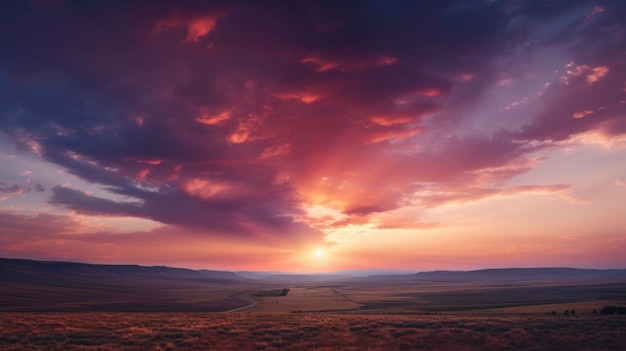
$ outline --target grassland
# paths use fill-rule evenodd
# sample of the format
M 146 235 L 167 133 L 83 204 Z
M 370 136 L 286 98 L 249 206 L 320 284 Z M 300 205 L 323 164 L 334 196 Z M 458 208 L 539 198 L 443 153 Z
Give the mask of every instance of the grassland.
M 593 279 L 547 279 L 543 276 L 515 280 L 494 275 L 464 281 L 465 274 L 448 274 L 427 276 L 419 281 L 410 276 L 320 281 L 297 276 L 258 280 L 238 277 L 231 273 L 132 266 L 115 267 L 57 263 L 21 262 L 6 261 L 0 280 L 0 350 L 349 350 L 626 350 L 626 315 L 603 315 L 592 313 L 607 305 L 626 305 L 626 278 L 602 275 Z
M 358 304 L 360 313 L 388 313 L 397 314 L 435 312 L 487 312 L 505 308 L 504 312 L 516 312 L 533 307 L 532 313 L 545 313 L 549 311 L 580 308 L 586 302 L 584 309 L 589 312 L 606 304 L 621 305 L 626 301 L 626 282 L 596 282 L 592 284 L 529 282 L 512 285 L 496 285 L 489 283 L 466 282 L 438 283 L 420 283 L 386 284 L 378 283 L 338 284 L 333 289 Z M 518 310 L 505 310 L 516 307 Z
M 568 318 L 561 316 L 491 316 L 449 314 L 404 316 L 390 315 L 285 314 L 154 313 L 1 313 L 0 318 L 0 349 L 5 350 L 267 350 L 505 350 L 625 350 L 626 319 L 621 316 L 579 316 Z
M 359 305 L 345 296 L 328 287 L 321 286 L 311 286 L 309 287 L 299 287 L 290 289 L 289 294 L 285 296 L 273 297 L 264 297 L 260 299 L 258 303 L 246 310 L 240 312 L 261 313 L 281 313 L 308 312 L 353 311 L 358 310 Z

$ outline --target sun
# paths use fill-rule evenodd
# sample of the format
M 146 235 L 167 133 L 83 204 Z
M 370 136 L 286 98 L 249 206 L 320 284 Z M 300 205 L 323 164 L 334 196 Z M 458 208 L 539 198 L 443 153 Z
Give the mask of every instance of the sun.
M 321 249 L 316 249 L 314 252 L 314 256 L 318 259 L 322 259 L 324 256 L 324 251 Z

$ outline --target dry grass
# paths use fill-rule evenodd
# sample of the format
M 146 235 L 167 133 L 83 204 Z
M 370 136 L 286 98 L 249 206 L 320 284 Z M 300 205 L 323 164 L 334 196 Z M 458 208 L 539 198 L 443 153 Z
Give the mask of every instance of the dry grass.
M 573 309 L 577 303 L 587 302 L 599 309 L 603 304 L 598 301 L 611 301 L 618 305 L 626 302 L 626 282 L 597 282 L 593 284 L 571 283 L 566 284 L 529 282 L 515 285 L 495 285 L 482 282 L 457 282 L 455 283 L 409 283 L 392 285 L 371 283 L 343 284 L 334 290 L 348 297 L 361 306 L 360 310 L 369 313 L 386 313 L 399 314 L 408 313 L 456 311 L 462 312 L 475 311 L 484 311 L 505 308 L 504 312 L 520 312 L 530 306 L 542 305 L 543 310 L 536 310 L 531 313 L 545 313 L 555 309 L 561 313 L 565 308 Z M 521 308 L 516 311 L 510 308 Z
M 489 314 L 489 313 L 498 314 L 508 313 L 523 314 L 546 314 L 552 311 L 556 311 L 560 315 L 566 310 L 570 311 L 575 310 L 577 314 L 582 314 L 586 315 L 593 314 L 594 309 L 598 314 L 602 306 L 611 305 L 619 305 L 624 303 L 620 300 L 619 301 L 611 300 L 604 300 L 602 301 L 594 301 L 576 302 L 556 304 L 547 304 L 512 307 L 492 309 L 486 309 L 480 310 L 480 313 Z
M 240 350 L 374 350 L 382 349 L 403 350 L 625 350 L 624 338 L 626 334 L 626 319 L 622 316 L 578 316 L 571 318 L 547 316 L 500 316 L 439 315 L 400 316 L 384 315 L 278 314 L 149 313 L 2 313 L 0 317 L 0 349 L 7 350 Z
M 346 297 L 327 287 L 300 287 L 298 288 L 292 288 L 286 296 L 275 297 L 275 296 L 261 298 L 259 303 L 247 310 L 243 310 L 240 312 L 267 313 L 290 313 L 294 311 L 308 312 L 313 311 L 350 310 L 359 308 L 359 305 L 350 300 Z

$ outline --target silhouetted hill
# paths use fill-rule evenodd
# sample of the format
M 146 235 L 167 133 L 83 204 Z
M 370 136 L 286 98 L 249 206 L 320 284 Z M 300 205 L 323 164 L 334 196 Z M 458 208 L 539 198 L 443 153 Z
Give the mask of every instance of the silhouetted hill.
M 614 280 L 626 280 L 626 270 L 622 269 L 587 269 L 565 268 L 503 268 L 501 269 L 489 269 L 469 271 L 437 271 L 421 272 L 413 274 L 377 275 L 355 279 L 371 281 L 391 281 L 456 282 L 485 281 L 504 282 L 529 281 L 573 281 Z
M 246 279 L 231 272 L 222 271 L 198 270 L 160 266 L 116 265 L 107 265 L 49 261 L 37 261 L 33 260 L 0 258 L 0 278 L 4 281 L 10 280 L 25 281 L 33 280 L 39 283 L 62 278 L 86 278 L 90 279 L 103 278 L 109 279 L 120 278 L 128 279 L 132 278 L 178 280 L 195 280 L 219 282 L 241 281 Z
M 165 312 L 170 311 L 182 312 L 187 311 L 221 311 L 239 307 L 248 304 L 248 300 L 231 292 L 238 289 L 248 280 L 231 272 L 186 269 L 157 266 L 149 267 L 134 265 L 107 265 L 61 262 L 52 262 L 16 259 L 0 259 L 0 311 L 40 311 L 44 312 L 93 311 Z
M 58 312 L 78 311 L 139 312 L 216 312 L 237 309 L 252 303 L 251 294 L 256 291 L 296 287 L 301 284 L 305 286 L 319 286 L 332 282 L 332 287 L 324 291 L 344 297 L 345 291 L 368 291 L 381 296 L 379 300 L 366 300 L 360 303 L 363 310 L 424 311 L 445 311 L 598 300 L 623 301 L 626 281 L 626 270 L 608 270 L 557 268 L 513 268 L 466 271 L 437 271 L 408 274 L 398 274 L 394 271 L 367 277 L 354 277 L 338 274 L 292 274 L 276 272 L 242 272 L 238 275 L 232 272 L 187 269 L 158 266 L 150 267 L 135 265 L 108 265 L 11 259 L 0 259 L 0 312 L 15 311 Z M 385 291 L 393 293 L 393 299 L 387 298 Z M 418 285 L 429 289 L 414 289 Z
M 236 272 L 236 274 L 246 278 L 262 281 L 281 282 L 291 282 L 295 283 L 300 282 L 314 282 L 335 281 L 346 280 L 350 279 L 350 276 L 331 273 L 327 274 L 298 274 L 292 273 L 270 272 L 254 272 L 245 271 L 241 272 Z

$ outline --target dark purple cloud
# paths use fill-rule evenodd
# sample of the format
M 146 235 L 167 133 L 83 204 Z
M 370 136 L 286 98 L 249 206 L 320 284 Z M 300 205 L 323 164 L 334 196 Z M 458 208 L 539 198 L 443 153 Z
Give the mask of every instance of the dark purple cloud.
M 24 185 L 14 184 L 10 185 L 5 183 L 4 181 L 0 181 L 0 194 L 11 195 L 27 193 L 31 192 L 33 190 L 37 192 L 45 192 L 46 188 L 41 184 L 36 183 L 28 182 Z
M 16 184 L 9 186 L 4 186 L 3 182 L 2 181 L 0 188 L 0 194 L 19 194 L 24 192 L 24 188 L 21 186 Z

